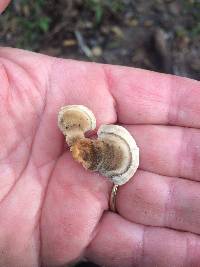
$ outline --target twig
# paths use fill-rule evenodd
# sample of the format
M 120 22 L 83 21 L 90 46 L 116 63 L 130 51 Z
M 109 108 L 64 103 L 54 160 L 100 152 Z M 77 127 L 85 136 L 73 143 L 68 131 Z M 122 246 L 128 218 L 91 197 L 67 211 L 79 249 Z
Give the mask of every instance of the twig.
M 76 37 L 80 48 L 87 57 L 91 58 L 93 56 L 91 51 L 90 49 L 86 44 L 82 35 L 80 31 L 76 30 L 75 33 L 75 35 Z

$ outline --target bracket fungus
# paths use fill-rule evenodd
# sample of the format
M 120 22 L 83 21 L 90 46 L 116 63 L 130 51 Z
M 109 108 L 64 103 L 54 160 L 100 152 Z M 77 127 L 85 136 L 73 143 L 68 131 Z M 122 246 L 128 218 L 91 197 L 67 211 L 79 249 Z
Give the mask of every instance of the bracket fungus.
M 83 138 L 85 133 L 96 128 L 96 119 L 94 115 L 91 110 L 90 110 L 86 107 L 82 105 L 69 105 L 61 108 L 58 115 L 58 126 L 64 135 L 66 139 L 67 144 L 70 146 L 74 143 L 75 140 Z
M 96 120 L 94 114 L 86 107 L 79 105 L 72 105 L 70 106 L 62 107 L 58 116 L 58 126 L 65 136 L 67 142 L 70 147 L 71 152 L 74 159 L 83 165 L 83 167 L 89 170 L 96 171 L 107 177 L 116 185 L 121 185 L 127 182 L 135 173 L 139 165 L 139 150 L 134 139 L 128 131 L 124 127 L 116 125 L 101 125 L 97 132 L 98 138 L 94 139 L 86 138 L 84 135 L 87 131 L 96 129 Z

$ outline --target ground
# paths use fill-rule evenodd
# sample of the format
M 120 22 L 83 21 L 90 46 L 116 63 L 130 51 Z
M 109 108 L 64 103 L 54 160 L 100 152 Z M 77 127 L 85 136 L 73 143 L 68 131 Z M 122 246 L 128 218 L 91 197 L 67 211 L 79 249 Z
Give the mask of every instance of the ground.
M 147 1 L 143 0 L 113 0 L 109 1 L 103 0 L 71 0 L 59 1 L 53 0 L 49 1 L 41 0 L 32 1 L 22 0 L 14 0 L 10 6 L 2 15 L 0 19 L 0 44 L 4 45 L 23 48 L 59 57 L 70 58 L 139 67 L 167 73 L 171 73 L 200 80 L 200 0 L 151 0 Z

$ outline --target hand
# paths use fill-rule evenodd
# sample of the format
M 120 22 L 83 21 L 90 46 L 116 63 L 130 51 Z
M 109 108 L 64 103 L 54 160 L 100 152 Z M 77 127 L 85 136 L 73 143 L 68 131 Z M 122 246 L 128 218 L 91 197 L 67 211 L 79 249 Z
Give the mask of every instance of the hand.
M 0 15 L 2 13 L 7 6 L 9 4 L 10 0 L 0 0 Z
M 200 130 L 200 83 L 193 80 L 136 69 L 58 59 L 17 49 L 1 48 L 0 53 L 0 173 L 0 266 L 61 266 L 84 257 L 101 265 L 110 266 L 161 266 L 199 266 L 200 254 L 200 175 Z M 57 126 L 57 114 L 60 107 L 67 104 L 84 104 L 95 113 L 98 126 L 103 123 L 116 123 L 125 125 L 135 138 L 140 148 L 140 168 L 132 179 L 119 189 L 117 196 L 117 207 L 119 215 L 108 211 L 108 201 L 112 185 L 104 178 L 95 173 L 86 170 L 73 160 L 64 143 L 64 138 Z

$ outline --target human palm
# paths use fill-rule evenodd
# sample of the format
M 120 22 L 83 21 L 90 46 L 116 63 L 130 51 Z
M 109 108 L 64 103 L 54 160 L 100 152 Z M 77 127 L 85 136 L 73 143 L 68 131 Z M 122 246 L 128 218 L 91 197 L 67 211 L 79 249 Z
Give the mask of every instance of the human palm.
M 200 155 L 200 84 L 196 81 L 130 68 L 64 60 L 15 49 L 0 48 L 0 167 L 1 172 L 0 187 L 0 266 L 35 266 L 61 266 L 85 258 L 104 266 L 162 266 L 199 266 L 200 258 L 200 169 L 199 165 Z M 117 196 L 118 215 L 107 210 L 112 184 L 104 178 L 93 172 L 87 171 L 80 165 L 73 161 L 68 149 L 64 143 L 64 139 L 57 126 L 57 114 L 60 107 L 69 104 L 83 104 L 93 111 L 97 119 L 97 129 L 100 124 L 113 123 L 123 124 L 135 138 L 140 149 L 140 168 L 132 179 L 119 189 Z

